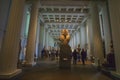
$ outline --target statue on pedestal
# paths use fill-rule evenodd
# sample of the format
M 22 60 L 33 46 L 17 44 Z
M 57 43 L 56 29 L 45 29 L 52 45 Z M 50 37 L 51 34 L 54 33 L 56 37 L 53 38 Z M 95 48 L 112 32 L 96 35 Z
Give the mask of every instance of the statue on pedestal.
M 71 68 L 71 55 L 72 51 L 70 45 L 69 47 L 68 43 L 70 39 L 70 36 L 68 30 L 67 29 L 63 29 L 61 32 L 60 39 L 61 43 L 60 41 L 60 54 L 59 67 L 61 68 L 65 68 L 66 69 Z

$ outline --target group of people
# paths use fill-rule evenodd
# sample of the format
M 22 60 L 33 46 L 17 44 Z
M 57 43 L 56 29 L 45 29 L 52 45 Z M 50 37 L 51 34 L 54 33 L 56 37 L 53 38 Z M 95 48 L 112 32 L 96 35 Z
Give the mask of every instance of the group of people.
M 84 63 L 85 65 L 85 61 L 87 60 L 87 51 L 84 49 L 77 48 L 79 49 L 74 49 L 74 50 L 71 54 L 71 58 L 73 62 L 73 64 L 78 64 L 76 63 L 81 61 L 83 65 Z M 44 47 L 41 52 L 41 58 L 44 59 L 49 58 L 51 60 L 59 60 L 59 54 L 60 54 L 59 50 L 52 49 L 50 50 L 46 50 Z
M 53 60 L 58 59 L 59 55 L 59 51 L 54 49 L 48 50 L 44 48 L 43 49 L 41 52 L 41 58 L 43 59 L 50 58 L 48 59 Z
M 73 64 L 77 64 L 77 60 L 78 61 L 80 62 L 81 60 L 83 65 L 84 65 L 86 60 L 87 60 L 87 51 L 84 49 L 80 50 L 82 49 L 74 49 L 73 53 L 72 51 Z

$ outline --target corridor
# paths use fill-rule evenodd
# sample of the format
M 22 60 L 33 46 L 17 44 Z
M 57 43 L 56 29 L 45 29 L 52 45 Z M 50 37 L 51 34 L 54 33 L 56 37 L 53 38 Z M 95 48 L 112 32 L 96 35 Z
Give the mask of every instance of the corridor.
M 0 80 L 58 80 L 113 80 L 114 77 L 116 80 L 120 80 L 120 38 L 118 34 L 120 34 L 120 0 L 0 0 Z M 76 64 L 77 59 L 83 62 L 89 60 L 84 66 L 81 62 Z M 71 69 L 61 69 L 58 67 L 67 67 Z M 49 58 L 49 60 L 41 60 L 44 58 Z M 100 67 L 99 71 L 95 66 Z M 60 62 L 56 61 L 53 61 L 57 59 Z M 73 59 L 72 64 L 71 59 Z
M 90 64 L 83 65 L 78 63 L 77 65 L 71 65 L 71 70 L 61 69 L 59 69 L 59 67 L 56 61 L 40 61 L 36 66 L 28 68 L 24 68 L 22 74 L 16 78 L 10 80 L 112 80 L 111 78 L 103 74 L 99 71 L 94 68 L 96 67 L 94 67 Z

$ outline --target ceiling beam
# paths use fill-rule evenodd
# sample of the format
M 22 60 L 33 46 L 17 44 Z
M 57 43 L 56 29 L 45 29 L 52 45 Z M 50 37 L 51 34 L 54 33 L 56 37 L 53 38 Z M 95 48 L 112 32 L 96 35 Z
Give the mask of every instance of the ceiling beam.
M 75 12 L 58 12 L 60 13 L 55 12 L 49 13 L 51 12 L 46 13 L 48 12 L 43 12 L 39 14 L 44 15 L 76 15 L 83 16 L 87 16 L 89 14 L 87 13 Z
M 76 24 L 74 25 L 79 25 L 81 23 L 75 22 L 72 23 L 71 21 L 71 23 L 67 22 L 64 23 L 60 22 L 62 23 L 56 22 L 47 22 L 44 24 L 49 25 L 53 25 L 51 24 L 56 25 L 64 25 L 68 24 L 71 25 Z
M 50 29 L 48 29 L 50 31 L 50 30 L 62 30 L 62 28 L 59 29 L 59 28 L 52 29 L 50 28 Z M 75 30 L 75 29 L 68 29 L 68 30 Z M 67 28 L 66 28 L 67 29 Z
M 73 6 L 81 6 L 88 5 L 90 0 L 84 1 L 86 0 L 42 0 L 40 1 L 41 5 L 45 6 L 43 5 L 48 6 L 54 6 L 52 5 L 57 6 L 68 6 L 66 5 Z
M 42 6 L 39 8 L 68 8 L 66 9 L 72 8 L 76 9 L 77 8 L 84 8 L 82 7 L 87 8 L 91 8 L 88 6 Z

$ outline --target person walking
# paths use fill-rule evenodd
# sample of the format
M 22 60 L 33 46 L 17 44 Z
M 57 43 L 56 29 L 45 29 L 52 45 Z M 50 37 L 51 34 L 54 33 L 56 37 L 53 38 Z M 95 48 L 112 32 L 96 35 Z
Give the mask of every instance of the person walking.
M 81 52 L 81 58 L 82 56 L 81 60 L 82 58 L 82 63 L 84 66 L 86 58 L 87 55 L 85 50 L 83 48 Z

